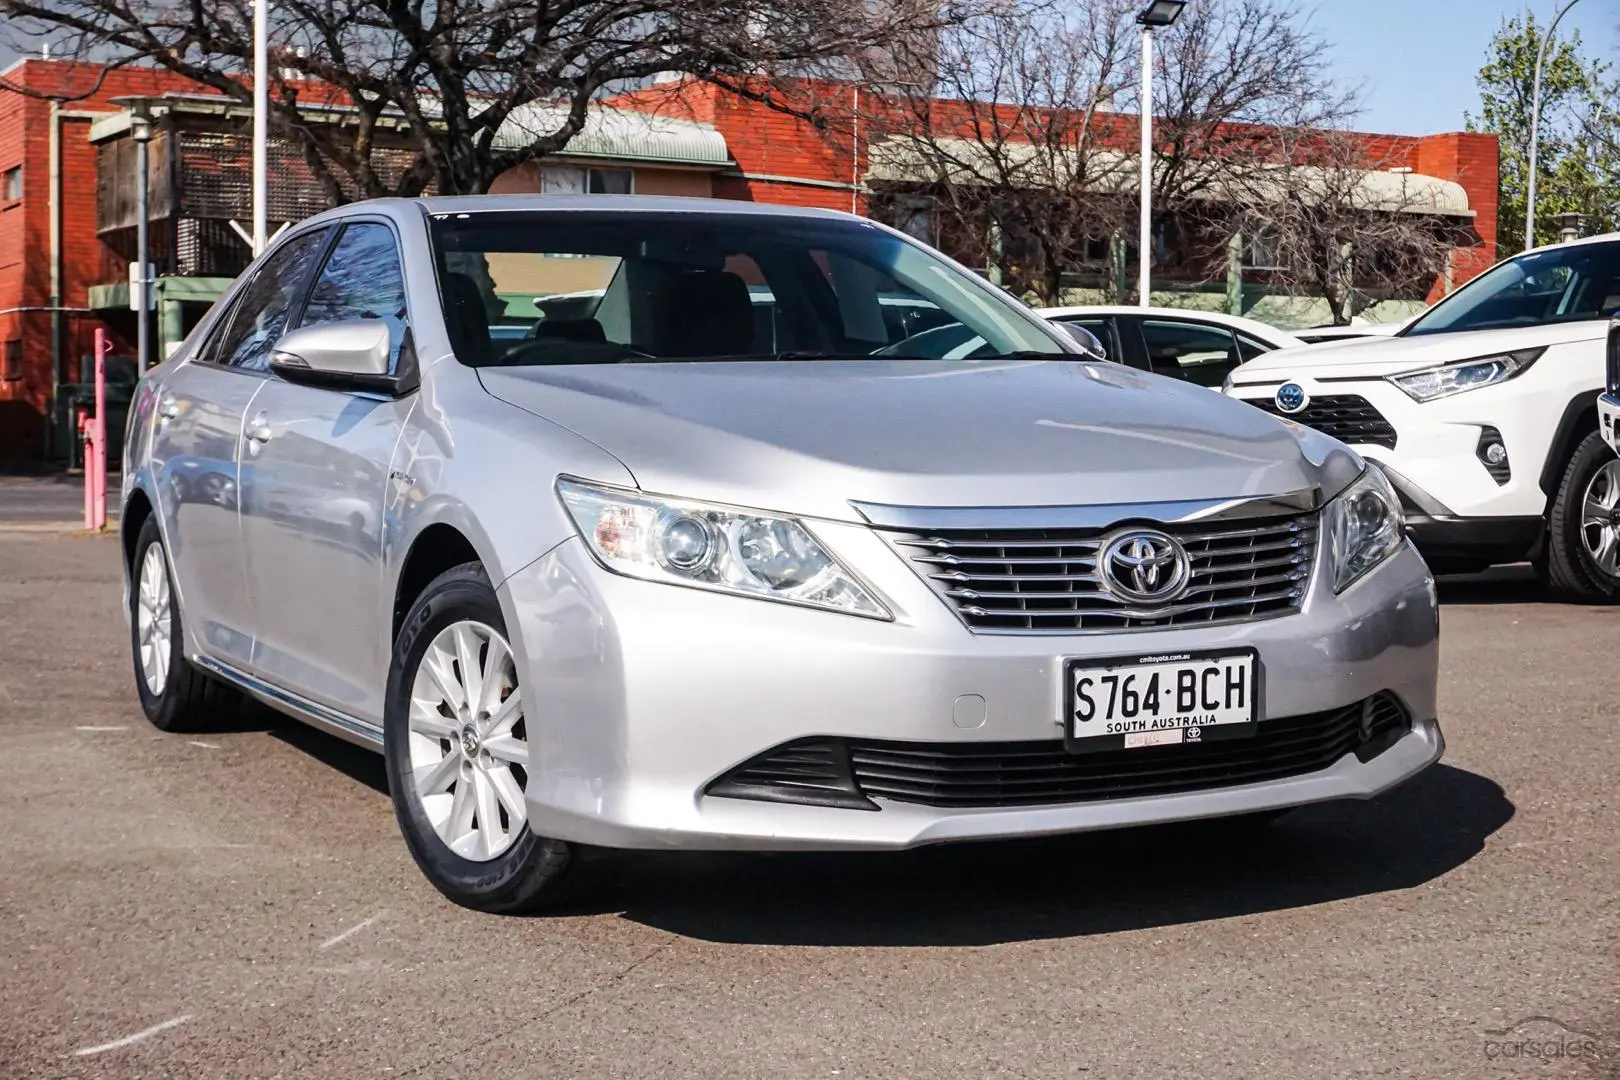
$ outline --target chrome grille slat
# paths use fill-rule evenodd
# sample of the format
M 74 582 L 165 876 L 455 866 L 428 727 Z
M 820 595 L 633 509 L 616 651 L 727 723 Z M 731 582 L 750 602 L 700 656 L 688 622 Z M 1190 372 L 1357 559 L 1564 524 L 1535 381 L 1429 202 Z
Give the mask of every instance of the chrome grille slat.
M 928 532 L 884 533 L 930 587 L 976 632 L 1049 634 L 1161 629 L 1177 625 L 1204 625 L 1276 617 L 1297 611 L 1307 589 L 1319 542 L 1315 513 L 1232 522 L 1152 523 L 1129 518 L 1107 528 L 1067 529 L 941 529 Z M 1189 586 L 1171 605 L 1134 606 L 1109 592 L 1098 573 L 1097 560 L 1104 538 L 1122 526 L 1141 523 L 1171 534 L 1185 547 L 1191 568 Z

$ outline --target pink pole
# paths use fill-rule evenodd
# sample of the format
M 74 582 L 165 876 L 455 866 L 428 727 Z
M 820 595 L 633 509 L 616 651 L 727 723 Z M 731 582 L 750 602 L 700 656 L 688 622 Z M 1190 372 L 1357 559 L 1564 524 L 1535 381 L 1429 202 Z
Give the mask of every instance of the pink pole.
M 100 531 L 106 527 L 107 469 L 106 385 L 106 358 L 112 347 L 103 328 L 97 328 L 95 339 L 95 418 L 93 424 L 93 439 L 94 497 L 92 529 Z

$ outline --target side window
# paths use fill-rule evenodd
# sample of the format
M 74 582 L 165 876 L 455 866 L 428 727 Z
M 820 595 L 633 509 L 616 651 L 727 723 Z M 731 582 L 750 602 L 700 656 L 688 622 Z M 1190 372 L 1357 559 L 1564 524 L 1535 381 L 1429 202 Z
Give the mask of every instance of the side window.
M 380 319 L 389 323 L 391 339 L 390 371 L 396 369 L 407 326 L 404 281 L 393 230 L 380 223 L 360 223 L 347 226 L 315 279 L 300 325 L 306 326 L 356 319 Z
M 1274 350 L 1273 346 L 1256 340 L 1238 332 L 1236 338 L 1241 362 L 1247 362 L 1259 356 Z
M 210 359 L 218 363 L 250 370 L 265 370 L 271 347 L 285 330 L 290 310 L 299 295 L 324 247 L 329 231 L 322 229 L 293 238 L 274 251 L 243 290 L 232 317 L 229 329 L 225 331 Z
M 1144 319 L 1141 328 L 1152 371 L 1210 387 L 1220 387 L 1227 373 L 1238 364 L 1240 357 L 1236 340 L 1230 330 L 1210 324 Z

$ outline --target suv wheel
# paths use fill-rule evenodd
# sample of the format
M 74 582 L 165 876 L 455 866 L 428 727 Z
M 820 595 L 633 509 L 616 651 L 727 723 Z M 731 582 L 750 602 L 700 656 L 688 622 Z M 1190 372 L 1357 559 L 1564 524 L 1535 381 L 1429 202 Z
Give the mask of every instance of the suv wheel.
M 1595 430 L 1580 442 L 1565 469 L 1549 513 L 1548 544 L 1537 568 L 1549 589 L 1560 598 L 1585 603 L 1608 603 L 1620 598 L 1620 461 Z
M 395 647 L 385 702 L 385 759 L 396 816 L 410 852 L 424 874 L 448 899 L 470 908 L 495 913 L 523 913 L 558 902 L 577 876 L 578 848 L 565 842 L 537 836 L 529 829 L 525 794 L 532 753 L 524 699 L 497 598 L 480 564 L 468 563 L 445 572 L 428 585 L 407 615 Z
M 147 518 L 138 534 L 132 566 L 130 598 L 130 626 L 134 675 L 143 711 L 156 728 L 172 732 L 201 730 L 211 726 L 232 692 L 187 662 L 182 647 L 184 639 L 180 609 L 172 584 L 171 566 L 154 516 Z

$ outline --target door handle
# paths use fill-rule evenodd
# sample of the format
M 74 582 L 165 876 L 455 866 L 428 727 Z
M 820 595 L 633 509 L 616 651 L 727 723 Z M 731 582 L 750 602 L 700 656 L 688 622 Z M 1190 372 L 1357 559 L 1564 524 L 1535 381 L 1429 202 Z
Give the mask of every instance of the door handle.
M 157 408 L 157 412 L 160 420 L 165 421 L 174 419 L 180 414 L 180 407 L 178 402 L 172 394 L 165 394 L 160 398 Z
M 248 425 L 245 432 L 245 437 L 250 443 L 261 444 L 266 442 L 272 437 L 273 431 L 267 421 L 266 415 L 261 412 Z

